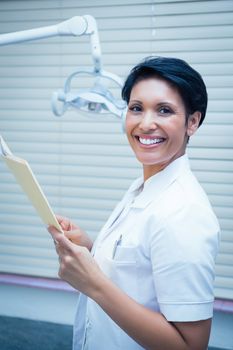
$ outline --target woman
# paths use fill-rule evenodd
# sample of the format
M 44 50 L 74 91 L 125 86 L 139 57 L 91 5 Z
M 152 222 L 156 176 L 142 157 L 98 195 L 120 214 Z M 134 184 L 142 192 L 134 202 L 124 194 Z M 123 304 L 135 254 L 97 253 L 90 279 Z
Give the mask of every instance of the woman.
M 93 350 L 130 350 L 147 349 L 170 350 L 203 350 L 207 348 L 213 311 L 213 294 L 214 264 L 218 247 L 219 226 L 206 195 L 190 170 L 188 158 L 185 153 L 187 142 L 204 120 L 207 106 L 207 95 L 205 85 L 200 75 L 184 61 L 173 58 L 150 57 L 138 65 L 130 72 L 122 91 L 123 98 L 128 104 L 125 126 L 129 143 L 143 168 L 143 177 L 134 181 L 122 200 L 115 209 L 93 245 L 86 233 L 65 218 L 58 217 L 60 223 L 65 232 L 65 237 L 52 227 L 48 228 L 56 243 L 56 248 L 60 261 L 59 276 L 81 292 L 74 329 L 74 350 L 86 349 Z

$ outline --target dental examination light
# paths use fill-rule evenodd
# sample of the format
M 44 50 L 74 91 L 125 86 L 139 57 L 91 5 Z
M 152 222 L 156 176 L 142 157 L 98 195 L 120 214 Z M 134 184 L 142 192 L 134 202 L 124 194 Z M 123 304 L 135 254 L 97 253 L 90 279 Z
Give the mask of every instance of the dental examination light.
M 54 25 L 0 35 L 0 46 L 10 44 L 40 39 L 57 36 L 76 36 L 89 35 L 91 43 L 92 56 L 94 63 L 94 67 L 91 69 L 86 69 L 78 70 L 70 75 L 65 81 L 63 89 L 53 93 L 52 100 L 52 111 L 57 116 L 62 116 L 68 108 L 73 107 L 85 112 L 89 112 L 101 114 L 112 114 L 123 120 L 126 112 L 126 103 L 122 100 L 116 99 L 107 87 L 108 83 L 114 83 L 118 88 L 122 88 L 122 81 L 118 76 L 102 69 L 100 44 L 97 26 L 95 19 L 89 15 L 82 16 L 76 16 L 69 19 L 58 24 Z M 81 76 L 91 76 L 95 78 L 92 88 L 73 91 L 71 89 L 71 83 L 74 78 L 80 77 Z

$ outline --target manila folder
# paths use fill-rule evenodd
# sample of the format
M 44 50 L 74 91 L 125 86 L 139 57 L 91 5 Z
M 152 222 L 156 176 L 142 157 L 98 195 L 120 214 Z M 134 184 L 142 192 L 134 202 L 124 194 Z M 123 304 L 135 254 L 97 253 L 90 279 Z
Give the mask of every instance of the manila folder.
M 26 160 L 16 157 L 10 152 L 8 154 L 1 152 L 2 157 L 20 185 L 25 193 L 28 197 L 34 207 L 44 223 L 47 225 L 51 225 L 57 228 L 61 232 L 63 232 L 57 220 L 55 215 L 52 210 L 40 186 L 29 165 Z M 1 141 L 6 145 L 1 136 Z M 2 151 L 3 149 L 3 143 L 2 144 Z M 6 149 L 9 150 L 9 148 Z

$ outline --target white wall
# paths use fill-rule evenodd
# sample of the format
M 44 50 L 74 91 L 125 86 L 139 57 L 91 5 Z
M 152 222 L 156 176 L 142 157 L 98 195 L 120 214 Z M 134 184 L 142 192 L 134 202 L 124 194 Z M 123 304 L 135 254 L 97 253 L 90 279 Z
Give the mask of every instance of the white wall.
M 57 291 L 46 289 L 2 284 L 0 287 L 0 311 L 1 315 L 36 320 L 72 325 L 74 318 L 78 296 L 78 294 L 74 292 Z

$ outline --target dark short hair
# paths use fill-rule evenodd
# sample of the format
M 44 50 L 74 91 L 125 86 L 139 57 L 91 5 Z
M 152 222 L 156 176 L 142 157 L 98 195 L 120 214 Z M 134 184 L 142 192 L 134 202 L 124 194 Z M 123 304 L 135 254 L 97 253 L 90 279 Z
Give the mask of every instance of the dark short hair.
M 126 80 L 122 89 L 122 99 L 129 103 L 131 91 L 135 84 L 142 80 L 154 77 L 158 77 L 167 81 L 176 88 L 180 95 L 184 104 L 186 112 L 186 122 L 190 115 L 197 111 L 201 112 L 201 117 L 199 125 L 200 126 L 205 118 L 208 98 L 205 84 L 200 74 L 187 63 L 183 60 L 177 58 L 157 57 L 152 56 L 146 58 L 132 69 Z

